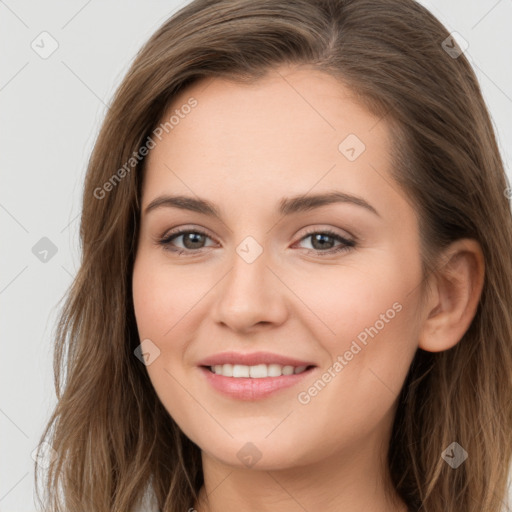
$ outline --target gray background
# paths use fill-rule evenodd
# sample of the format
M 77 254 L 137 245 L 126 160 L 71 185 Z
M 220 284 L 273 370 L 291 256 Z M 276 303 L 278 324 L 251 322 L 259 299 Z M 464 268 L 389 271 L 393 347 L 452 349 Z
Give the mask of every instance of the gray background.
M 110 99 L 139 48 L 169 16 L 187 2 L 155 0 L 136 1 L 132 0 L 46 1 L 0 0 L 0 43 L 3 51 L 0 79 L 0 155 L 1 161 L 0 216 L 2 235 L 0 287 L 0 310 L 2 330 L 2 354 L 0 364 L 0 512 L 26 512 L 35 510 L 33 499 L 33 461 L 31 456 L 55 401 L 51 352 L 53 331 L 61 299 L 71 282 L 79 261 L 78 222 L 82 185 L 87 160 Z M 474 66 L 495 125 L 509 180 L 511 175 L 512 135 L 512 2 L 508 0 L 434 0 L 422 2 L 452 31 L 458 32 L 469 44 L 466 54 Z M 32 44 L 49 49 L 52 40 L 39 35 L 46 30 L 58 44 L 57 51 L 44 59 L 32 48 Z M 50 239 L 57 252 L 34 254 L 32 248 L 44 237 Z

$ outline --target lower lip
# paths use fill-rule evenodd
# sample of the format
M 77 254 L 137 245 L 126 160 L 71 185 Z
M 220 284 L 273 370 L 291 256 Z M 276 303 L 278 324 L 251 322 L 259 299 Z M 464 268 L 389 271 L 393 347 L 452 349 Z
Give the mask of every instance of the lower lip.
M 312 367 L 299 374 L 285 375 L 277 377 L 253 378 L 246 378 L 242 377 L 238 378 L 219 375 L 212 372 L 207 367 L 199 367 L 212 387 L 218 391 L 230 397 L 242 400 L 256 400 L 265 398 L 279 391 L 295 385 L 311 374 L 315 367 Z

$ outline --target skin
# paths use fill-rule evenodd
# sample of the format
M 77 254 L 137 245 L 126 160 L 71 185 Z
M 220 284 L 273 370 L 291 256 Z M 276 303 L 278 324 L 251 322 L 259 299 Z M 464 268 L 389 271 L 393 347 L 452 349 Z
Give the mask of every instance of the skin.
M 199 104 L 149 151 L 142 193 L 141 227 L 133 275 L 133 295 L 140 340 L 149 339 L 161 352 L 146 368 L 160 400 L 186 435 L 201 448 L 205 485 L 194 508 L 200 512 L 215 511 L 407 511 L 390 483 L 385 460 L 399 393 L 417 347 L 432 351 L 445 350 L 459 342 L 475 313 L 483 281 L 483 256 L 476 241 L 459 240 L 445 250 L 446 264 L 438 274 L 429 276 L 429 293 L 421 303 L 421 263 L 417 214 L 390 174 L 392 146 L 388 125 L 354 102 L 348 90 L 334 78 L 305 67 L 281 67 L 254 84 L 242 85 L 212 77 L 181 92 L 163 119 L 193 96 Z M 240 401 L 220 394 L 208 385 L 197 365 L 203 357 L 230 350 L 242 352 L 268 351 L 314 362 L 318 368 L 301 383 L 262 400 Z M 402 307 L 354 357 L 306 405 L 298 401 L 298 394 L 308 390 L 365 329 L 374 325 L 396 302 Z M 337 190 L 365 199 L 379 215 L 352 203 L 337 203 L 287 216 L 277 213 L 278 202 L 285 197 L 333 191 Z M 145 212 L 146 207 L 163 193 L 205 198 L 219 206 L 222 221 L 200 213 L 164 206 Z M 209 236 L 186 246 L 182 235 L 169 244 L 190 251 L 183 256 L 171 252 L 157 242 L 173 228 L 206 230 Z M 356 242 L 355 248 L 325 256 L 321 252 L 342 243 L 330 237 L 324 249 L 305 233 L 308 227 L 320 233 L 327 228 Z M 367 148 L 352 162 L 337 147 L 350 134 L 355 134 Z M 254 238 L 264 251 L 250 264 L 235 251 L 248 235 Z M 255 446 L 262 457 L 250 468 L 236 456 L 248 441 Z

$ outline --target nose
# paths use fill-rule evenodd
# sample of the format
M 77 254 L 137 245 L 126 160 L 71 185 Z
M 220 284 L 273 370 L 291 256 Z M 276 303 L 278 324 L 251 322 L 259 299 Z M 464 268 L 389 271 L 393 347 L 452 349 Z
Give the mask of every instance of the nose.
M 269 259 L 265 250 L 253 261 L 246 259 L 236 252 L 233 253 L 231 269 L 216 288 L 216 299 L 213 308 L 213 316 L 216 323 L 222 324 L 237 332 L 248 332 L 260 329 L 264 326 L 268 327 L 275 327 L 283 323 L 286 319 L 288 314 L 287 299 L 287 289 L 284 283 L 283 276 L 278 276 L 279 272 L 269 266 Z

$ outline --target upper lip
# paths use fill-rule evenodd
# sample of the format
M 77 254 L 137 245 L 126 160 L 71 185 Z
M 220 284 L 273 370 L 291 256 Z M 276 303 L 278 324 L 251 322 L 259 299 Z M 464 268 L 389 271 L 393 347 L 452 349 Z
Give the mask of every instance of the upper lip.
M 266 352 L 240 353 L 235 352 L 223 352 L 208 357 L 202 360 L 197 364 L 200 366 L 211 366 L 227 364 L 237 364 L 249 366 L 252 366 L 260 364 L 278 364 L 284 366 L 292 366 L 296 367 L 305 366 L 317 366 L 313 363 L 292 358 L 283 355 Z

